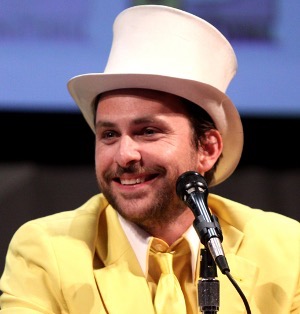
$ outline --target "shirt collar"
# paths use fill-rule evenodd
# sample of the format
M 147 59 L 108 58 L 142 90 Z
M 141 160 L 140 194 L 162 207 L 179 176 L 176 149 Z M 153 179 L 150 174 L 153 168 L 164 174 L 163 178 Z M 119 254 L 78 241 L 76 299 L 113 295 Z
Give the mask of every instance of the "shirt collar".
M 135 224 L 125 219 L 120 215 L 118 213 L 119 220 L 123 230 L 127 237 L 136 256 L 145 276 L 147 275 L 148 246 L 150 242 L 153 237 L 139 227 Z M 200 241 L 198 236 L 192 224 L 187 231 L 182 236 L 188 241 L 190 247 L 191 253 L 191 261 L 192 273 L 195 274 L 196 265 L 199 249 Z

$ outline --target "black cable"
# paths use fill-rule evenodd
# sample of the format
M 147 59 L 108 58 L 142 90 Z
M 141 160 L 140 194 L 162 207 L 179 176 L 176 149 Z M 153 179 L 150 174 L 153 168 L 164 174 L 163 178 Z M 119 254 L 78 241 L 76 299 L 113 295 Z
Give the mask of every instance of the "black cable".
M 244 303 L 247 313 L 247 314 L 251 314 L 251 310 L 248 302 L 245 296 L 235 280 L 234 280 L 229 271 L 225 271 L 224 273 L 228 278 L 236 289 L 239 294 L 241 297 Z

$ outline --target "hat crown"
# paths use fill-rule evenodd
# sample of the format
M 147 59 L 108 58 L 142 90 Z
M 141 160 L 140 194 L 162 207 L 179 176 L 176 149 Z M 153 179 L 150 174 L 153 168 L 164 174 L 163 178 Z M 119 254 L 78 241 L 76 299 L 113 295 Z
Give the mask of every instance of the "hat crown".
M 186 12 L 166 6 L 144 5 L 129 8 L 120 13 L 114 22 L 113 31 L 113 41 L 110 54 L 104 73 L 136 73 L 160 75 L 182 78 L 201 82 L 212 86 L 224 93 L 237 70 L 237 62 L 235 54 L 228 40 L 213 26 L 201 18 Z

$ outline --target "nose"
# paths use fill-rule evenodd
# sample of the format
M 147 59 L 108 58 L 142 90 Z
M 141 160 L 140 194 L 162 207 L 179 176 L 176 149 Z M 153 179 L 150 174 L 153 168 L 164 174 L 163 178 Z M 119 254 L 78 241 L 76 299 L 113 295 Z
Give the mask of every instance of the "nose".
M 115 155 L 115 161 L 119 166 L 123 167 L 123 168 L 128 166 L 134 162 L 136 162 L 141 160 L 141 155 L 139 151 L 139 146 L 130 136 L 126 135 L 127 136 L 122 136 L 119 141 L 119 146 L 117 151 Z

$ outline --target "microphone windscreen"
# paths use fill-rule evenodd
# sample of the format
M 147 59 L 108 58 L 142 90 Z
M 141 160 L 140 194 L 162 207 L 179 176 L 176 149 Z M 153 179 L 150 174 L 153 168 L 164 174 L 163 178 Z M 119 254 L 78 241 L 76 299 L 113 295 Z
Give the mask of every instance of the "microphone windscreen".
M 208 189 L 207 188 L 207 184 L 205 178 L 197 172 L 193 171 L 187 171 L 178 177 L 176 184 L 176 192 L 180 199 L 184 201 L 185 201 L 185 197 L 186 193 L 188 193 L 189 189 L 194 188 L 200 188 L 204 190 Z

